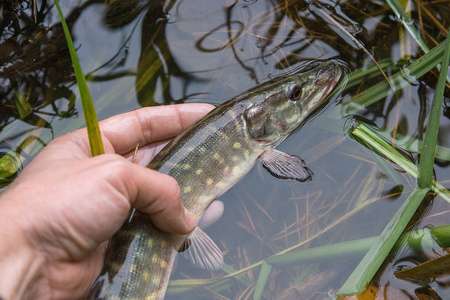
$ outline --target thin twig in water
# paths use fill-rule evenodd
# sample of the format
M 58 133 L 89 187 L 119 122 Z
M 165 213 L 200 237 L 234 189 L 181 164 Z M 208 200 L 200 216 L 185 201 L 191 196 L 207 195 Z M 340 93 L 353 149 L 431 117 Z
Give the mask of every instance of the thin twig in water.
M 314 1 L 314 4 L 317 8 L 317 10 L 321 15 L 335 26 L 341 30 L 344 34 L 348 35 L 353 42 L 362 50 L 366 53 L 377 67 L 393 92 L 396 101 L 398 104 L 398 98 L 394 89 L 386 74 L 384 72 L 375 59 L 359 40 L 357 39 L 340 24 L 335 20 L 328 14 L 320 3 Z M 395 142 L 397 131 L 397 126 L 399 119 L 399 109 L 397 104 L 397 109 L 395 115 L 395 123 L 392 134 L 392 145 L 395 149 Z
M 35 23 L 37 23 L 37 9 L 36 0 L 33 0 L 33 4 L 34 18 Z

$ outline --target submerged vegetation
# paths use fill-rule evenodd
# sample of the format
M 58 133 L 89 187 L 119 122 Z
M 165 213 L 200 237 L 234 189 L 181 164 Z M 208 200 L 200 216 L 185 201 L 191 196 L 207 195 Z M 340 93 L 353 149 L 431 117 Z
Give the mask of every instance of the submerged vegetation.
M 340 59 L 351 69 L 343 94 L 322 114 L 309 122 L 285 143 L 286 151 L 303 157 L 316 176 L 308 183 L 280 181 L 254 171 L 222 198 L 226 204 L 225 216 L 208 232 L 224 250 L 226 264 L 220 273 L 197 270 L 180 260 L 177 272 L 168 293 L 178 299 L 204 298 L 209 299 L 327 299 L 329 294 L 352 300 L 351 294 L 366 292 L 379 297 L 366 299 L 444 299 L 450 292 L 450 282 L 434 259 L 447 256 L 446 248 L 450 247 L 449 219 L 450 141 L 446 129 L 450 125 L 448 64 L 450 44 L 448 36 L 450 9 L 447 0 L 425 1 L 226 1 L 206 4 L 202 1 L 124 1 L 86 1 L 63 5 L 63 12 L 100 118 L 145 106 L 198 101 L 220 103 L 260 82 L 314 60 Z M 0 43 L 0 115 L 1 137 L 0 181 L 5 187 L 27 163 L 54 137 L 85 125 L 78 113 L 81 107 L 68 47 L 53 1 L 3 1 Z M 429 261 L 425 274 L 419 278 L 395 272 Z

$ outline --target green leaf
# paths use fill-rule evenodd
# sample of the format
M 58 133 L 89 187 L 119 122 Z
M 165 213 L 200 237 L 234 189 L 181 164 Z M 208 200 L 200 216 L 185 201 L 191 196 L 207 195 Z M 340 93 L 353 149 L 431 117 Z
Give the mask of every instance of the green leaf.
M 22 165 L 22 164 L 25 159 L 12 150 L 4 155 L 4 156 L 0 158 L 0 188 L 2 188 L 8 184 L 13 181 Z
M 26 118 L 29 115 L 33 112 L 32 108 L 29 102 L 28 101 L 19 91 L 15 90 L 14 92 L 15 98 L 14 96 L 14 101 L 20 117 L 22 119 Z
M 85 78 L 78 60 L 71 36 L 59 5 L 59 0 L 54 0 L 59 14 L 69 50 L 73 65 L 80 93 L 85 120 L 88 133 L 92 156 L 100 155 L 104 153 L 103 145 L 99 128 L 98 122 L 93 103 Z

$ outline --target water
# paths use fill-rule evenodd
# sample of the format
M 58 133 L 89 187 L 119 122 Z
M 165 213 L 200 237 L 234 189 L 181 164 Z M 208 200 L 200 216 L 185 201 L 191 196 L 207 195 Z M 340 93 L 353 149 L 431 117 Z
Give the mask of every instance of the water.
M 388 77 L 401 68 L 410 83 L 395 96 L 391 95 L 355 114 L 361 119 L 387 131 L 422 139 L 436 82 L 435 70 L 418 80 L 410 76 L 401 60 L 420 57 L 421 51 L 403 30 L 394 14 L 384 3 L 349 1 L 340 2 L 264 1 L 143 1 L 116 1 L 110 5 L 97 1 L 63 1 L 61 5 L 69 25 L 84 73 L 89 75 L 89 86 L 100 120 L 144 106 L 190 102 L 222 103 L 241 92 L 277 75 L 296 68 L 311 60 L 341 59 L 353 71 L 371 65 L 372 61 L 363 47 L 378 61 L 389 57 L 393 61 L 386 70 Z M 302 183 L 273 178 L 259 165 L 221 199 L 225 204 L 225 216 L 206 230 L 224 252 L 226 264 L 235 270 L 240 270 L 296 245 L 303 249 L 379 235 L 415 185 L 415 179 L 388 162 L 400 182 L 394 180 L 373 154 L 346 133 L 346 123 L 352 116 L 342 116 L 340 103 L 384 79 L 380 76 L 365 79 L 343 93 L 326 111 L 309 122 L 279 147 L 281 151 L 301 156 L 314 173 L 312 182 Z M 0 5 L 3 13 L 2 34 L 0 38 L 0 124 L 2 132 L 0 151 L 5 153 L 20 146 L 32 157 L 54 137 L 84 126 L 81 107 L 70 61 L 57 14 L 52 2 L 38 1 L 38 16 L 35 24 L 31 4 L 24 1 L 16 8 L 4 2 Z M 325 299 L 342 285 L 363 256 L 312 264 L 297 264 L 272 270 L 264 295 L 269 299 Z M 405 259 L 424 261 L 424 255 L 413 252 L 393 253 L 372 284 L 395 291 L 404 290 L 412 298 L 425 294 L 437 300 L 449 294 L 448 277 L 443 276 L 432 282 L 413 283 L 395 279 L 393 266 Z M 250 299 L 260 270 L 258 266 L 242 274 L 244 279 L 224 281 L 179 294 L 174 288 L 169 289 L 168 297 L 175 299 Z M 445 38 L 440 26 L 448 29 L 448 8 L 444 2 L 417 2 L 412 13 L 413 22 L 417 27 L 420 17 L 430 49 Z M 412 228 L 448 225 L 448 203 L 437 197 L 426 205 L 426 211 Z M 222 278 L 226 272 L 209 272 L 197 269 L 179 258 L 173 278 L 177 285 L 186 286 L 186 278 L 199 279 Z M 444 107 L 438 144 L 448 147 L 450 142 L 447 132 L 450 122 Z M 435 168 L 437 179 L 446 186 L 449 178 L 448 160 L 439 160 Z M 30 110 L 20 113 L 17 107 L 20 98 L 29 104 Z M 441 25 L 437 25 L 425 12 L 430 12 Z M 27 138 L 33 142 L 26 147 L 22 142 Z M 411 159 L 419 159 L 414 152 Z M 350 39 L 345 30 L 355 37 Z

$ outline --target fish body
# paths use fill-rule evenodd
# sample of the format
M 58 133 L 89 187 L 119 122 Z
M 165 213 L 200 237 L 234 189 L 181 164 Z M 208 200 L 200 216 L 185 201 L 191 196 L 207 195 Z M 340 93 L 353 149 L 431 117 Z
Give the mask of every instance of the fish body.
M 342 74 L 342 67 L 333 61 L 321 65 L 307 72 L 278 77 L 252 89 L 219 106 L 174 139 L 149 162 L 148 167 L 175 178 L 180 186 L 183 206 L 199 220 L 211 202 L 221 195 L 236 183 L 251 169 L 258 159 L 263 160 L 264 167 L 277 177 L 295 179 L 301 181 L 309 179 L 311 174 L 299 158 L 275 150 L 273 149 L 322 106 L 327 95 L 332 91 Z M 138 211 L 134 211 L 128 220 L 111 240 L 105 256 L 105 265 L 99 277 L 92 288 L 88 299 L 163 299 L 166 290 L 175 256 L 188 238 L 194 251 L 190 258 L 197 264 L 210 269 L 220 268 L 223 259 L 219 249 L 201 230 L 196 229 L 191 237 L 164 232 L 155 227 L 148 216 Z

